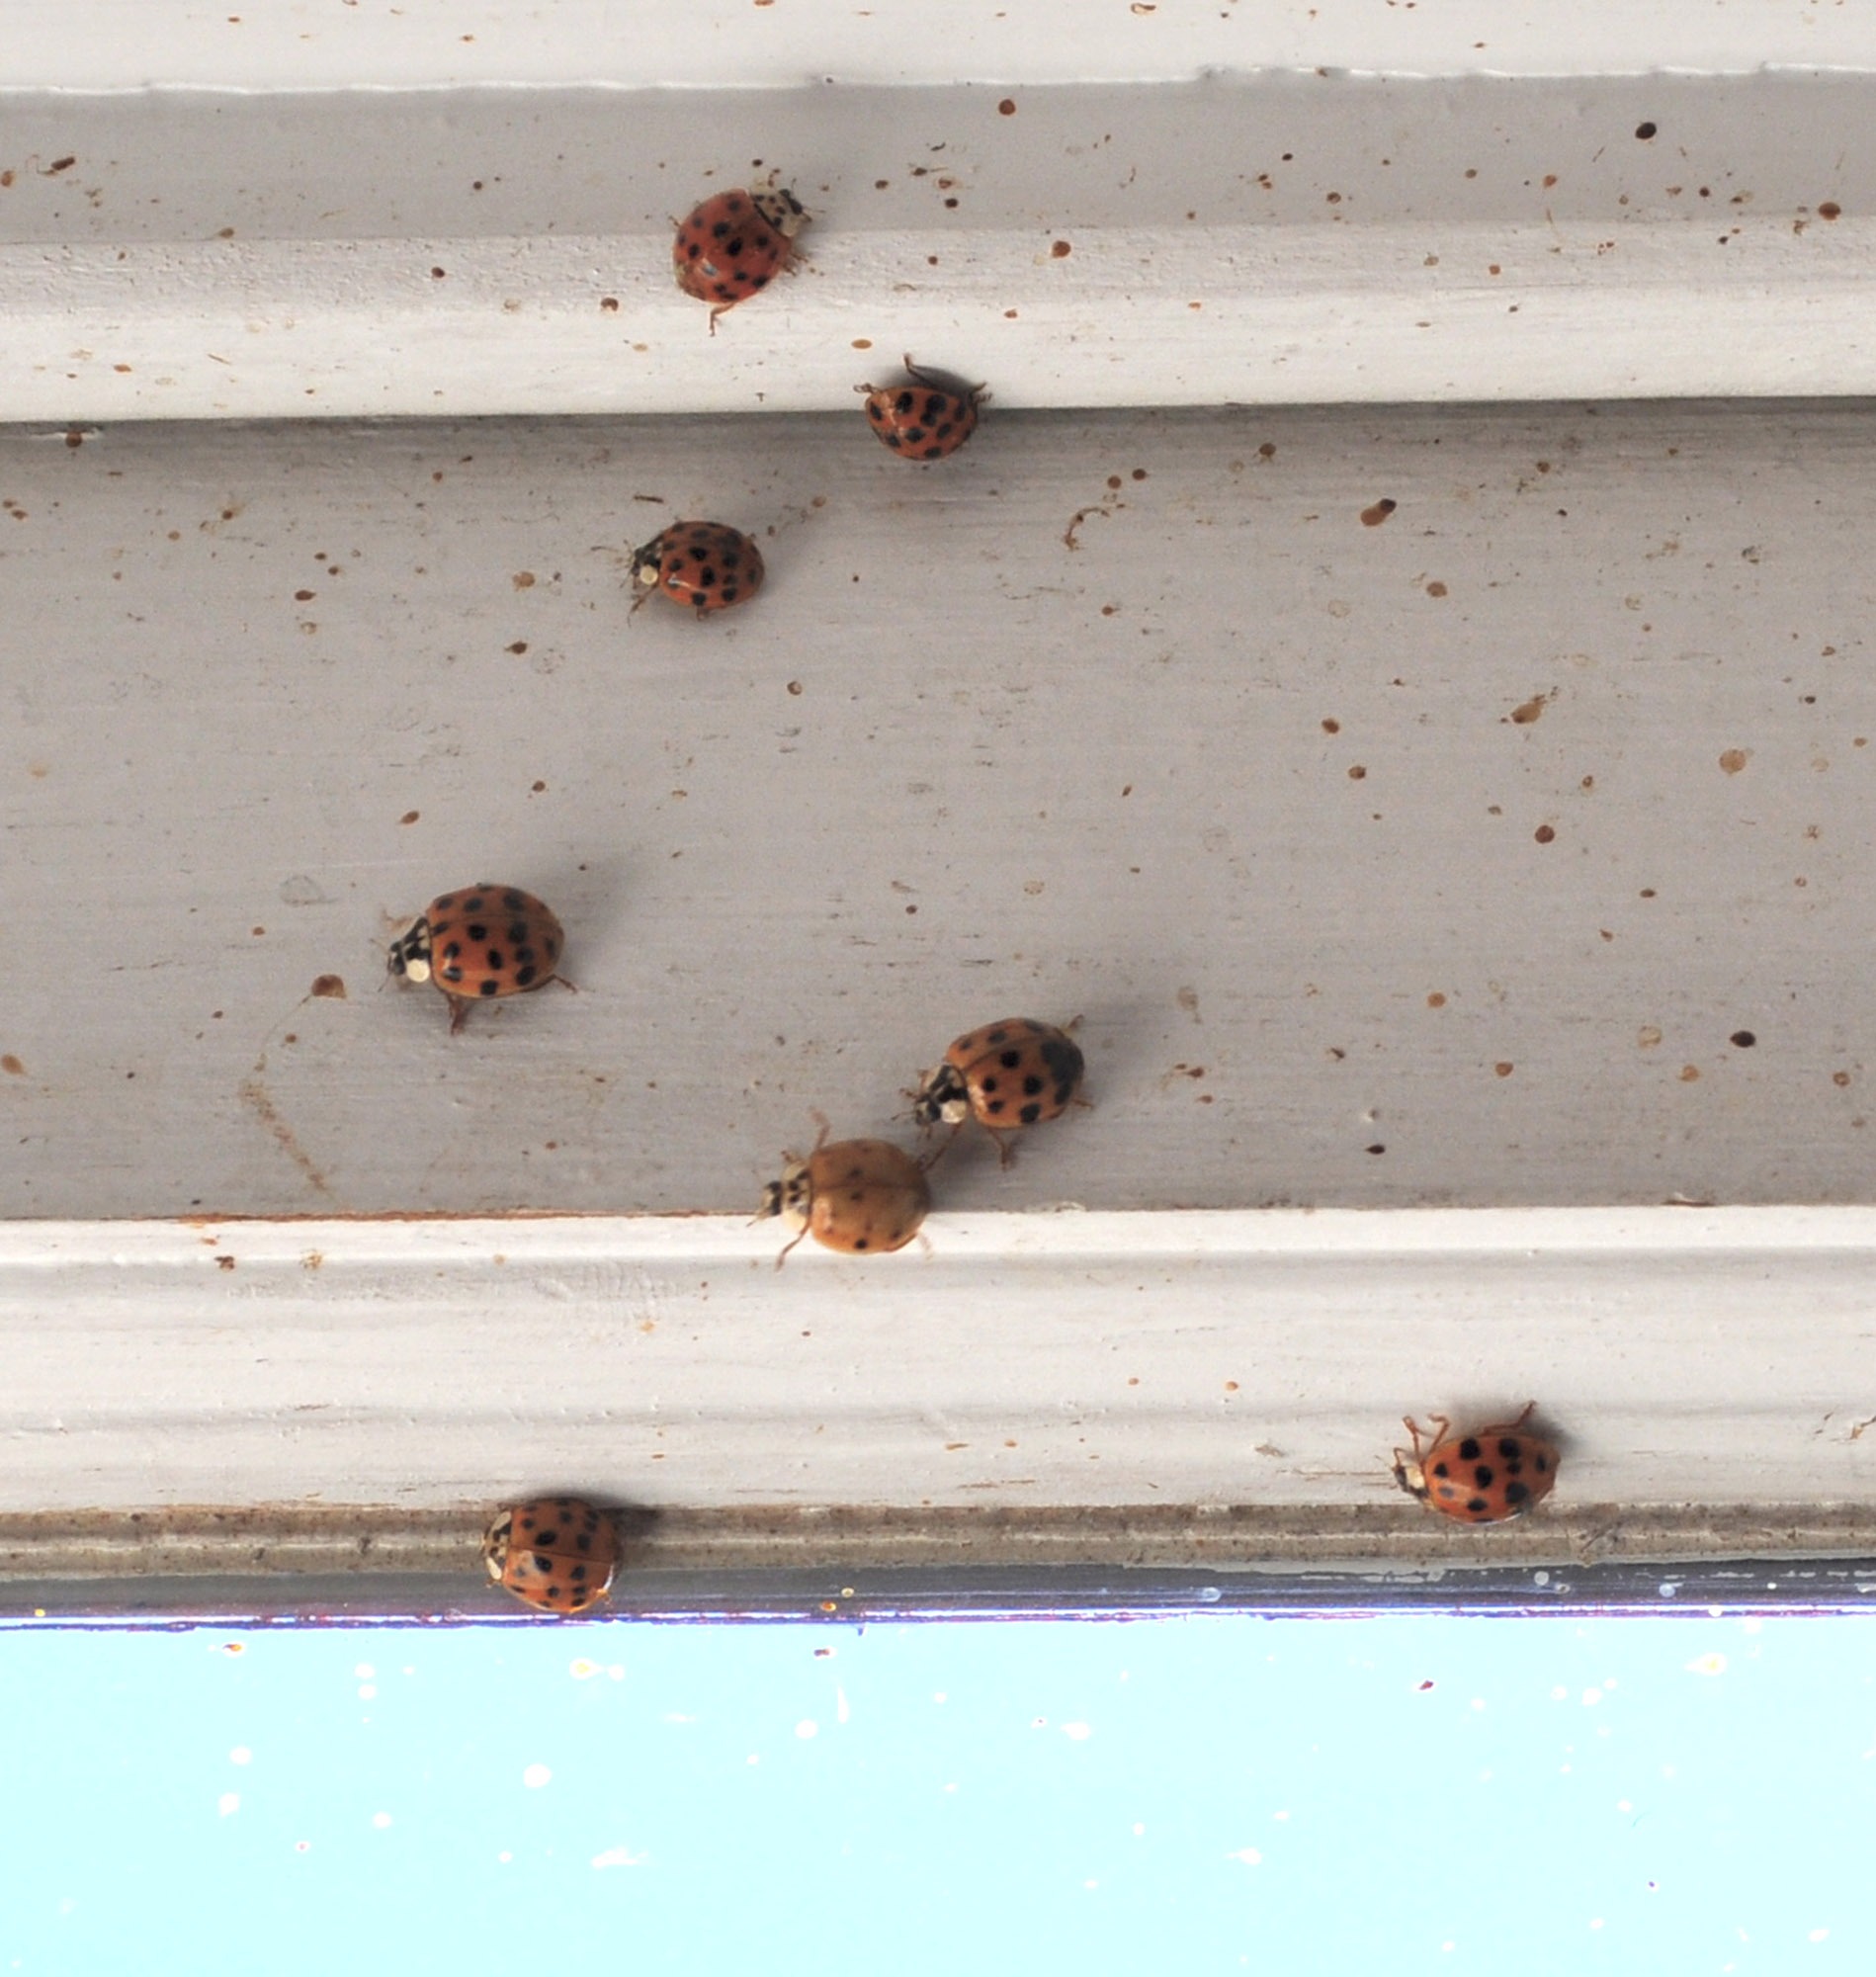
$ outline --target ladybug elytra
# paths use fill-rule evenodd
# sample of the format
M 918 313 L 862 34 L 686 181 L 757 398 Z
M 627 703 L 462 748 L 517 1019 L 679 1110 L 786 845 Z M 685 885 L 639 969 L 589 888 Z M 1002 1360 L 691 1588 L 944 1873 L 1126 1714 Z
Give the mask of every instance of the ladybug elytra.
M 1459 1521 L 1478 1523 L 1500 1522 L 1522 1515 L 1551 1493 L 1557 1474 L 1560 1454 L 1556 1444 L 1525 1429 L 1536 1404 L 1532 1401 L 1510 1421 L 1452 1436 L 1450 1419 L 1435 1415 L 1425 1434 L 1410 1417 L 1403 1421 L 1412 1440 L 1411 1452 L 1395 1449 L 1394 1477 L 1398 1485 L 1432 1510 Z
M 386 968 L 392 976 L 416 983 L 432 982 L 447 997 L 452 1009 L 451 1033 L 461 1030 L 473 1001 L 529 991 L 554 980 L 565 939 L 558 919 L 541 900 L 518 888 L 482 884 L 439 896 L 389 948 Z

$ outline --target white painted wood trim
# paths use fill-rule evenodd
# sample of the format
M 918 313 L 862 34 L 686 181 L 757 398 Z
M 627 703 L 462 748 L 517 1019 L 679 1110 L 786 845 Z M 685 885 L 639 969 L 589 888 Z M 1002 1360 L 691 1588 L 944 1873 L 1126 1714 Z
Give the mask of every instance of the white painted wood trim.
M 436 85 L 329 89 L 285 73 L 269 89 L 197 86 L 98 94 L 0 85 L 9 147 L 0 157 L 0 421 L 806 410 L 850 406 L 852 387 L 908 350 L 989 381 L 1004 408 L 1699 395 L 1848 395 L 1876 390 L 1876 339 L 1866 331 L 1876 179 L 1862 136 L 1876 120 L 1876 67 L 1740 74 L 1464 74 L 1235 67 L 1114 73 L 1091 54 L 1088 73 L 1043 86 L 897 73 L 827 82 L 789 68 L 765 88 L 606 88 L 591 71 Z M 803 271 L 725 317 L 719 335 L 670 279 L 671 218 L 709 191 L 781 170 L 811 213 Z
M 1055 1527 L 1054 1562 L 1073 1561 L 1078 1511 L 1089 1556 L 1108 1557 L 1129 1515 L 1174 1520 L 1155 1558 L 1188 1541 L 1193 1518 L 1232 1515 L 1239 1555 L 1369 1556 L 1441 1543 L 1436 1521 L 1397 1495 L 1388 1470 L 1403 1412 L 1497 1418 L 1534 1397 L 1567 1450 L 1562 1484 L 1521 1556 L 1579 1553 L 1591 1535 L 1661 1519 L 1695 1553 L 1700 1533 L 1837 1528 L 1856 1550 L 1876 1523 L 1876 1209 L 935 1215 L 929 1248 L 861 1263 L 803 1246 L 778 1273 L 776 1231 L 722 1217 L 0 1226 L 0 1334 L 10 1372 L 0 1422 L 0 1536 L 28 1537 L 53 1513 L 160 1508 L 337 1516 L 352 1505 L 374 1530 L 443 1518 L 455 1542 L 495 1502 L 554 1488 L 682 1517 L 909 1513 Z
M 1365 70 L 1414 74 L 1628 74 L 1663 68 L 1748 72 L 1765 65 L 1869 66 L 1876 63 L 1876 28 L 1862 9 L 1778 0 L 1729 7 L 1716 0 L 1672 0 L 1644 7 L 1603 0 L 1561 9 L 1507 8 L 1491 0 L 1424 0 L 1416 7 L 1383 8 L 1347 0 L 1229 6 L 1206 0 L 887 0 L 862 9 L 767 0 L 555 0 L 518 12 L 493 0 L 405 0 L 397 6 L 249 0 L 237 10 L 179 0 L 7 0 L 0 8 L 0 86 L 78 90 L 141 89 L 153 82 L 230 88 L 456 87 L 486 82 L 611 82 L 641 87 L 649 73 L 671 88 L 773 87 L 808 75 L 890 82 L 968 79 L 1022 82 L 1176 79 L 1217 67 Z
M 76 424 L 145 419 L 852 410 L 856 381 L 897 378 L 900 352 L 935 352 L 993 383 L 998 408 L 1622 397 L 1840 395 L 1876 392 L 1876 342 L 1867 305 L 1876 260 L 1876 219 L 1793 233 L 1782 219 L 1740 229 L 1722 256 L 1710 231 L 1634 229 L 1613 242 L 1602 225 L 1386 228 L 1299 237 L 1288 229 L 1202 229 L 1169 238 L 1155 232 L 1075 228 L 1071 257 L 1051 261 L 1052 233 L 858 236 L 816 242 L 812 270 L 725 323 L 713 346 L 702 309 L 670 288 L 667 243 L 643 237 L 36 247 L 0 249 L 0 309 L 10 328 L 0 379 L 0 417 Z

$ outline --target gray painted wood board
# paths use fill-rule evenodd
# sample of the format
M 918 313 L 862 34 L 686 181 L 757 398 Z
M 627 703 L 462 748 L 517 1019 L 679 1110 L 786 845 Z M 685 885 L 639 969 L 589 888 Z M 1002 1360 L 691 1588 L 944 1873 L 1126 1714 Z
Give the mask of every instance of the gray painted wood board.
M 110 429 L 0 434 L 0 580 L 8 601 L 3 790 L 13 941 L 0 1036 L 0 1209 L 20 1217 L 735 1210 L 827 1111 L 841 1133 L 905 1133 L 900 1092 L 959 1030 L 1005 1013 L 1081 1018 L 1093 1109 L 1034 1137 L 1010 1170 L 967 1140 L 938 1172 L 942 1206 L 977 1210 L 1075 1201 L 1102 1208 L 1868 1201 L 1872 828 L 1868 415 L 1859 405 L 990 414 L 970 451 L 932 470 L 894 461 L 849 417 Z M 561 911 L 574 984 L 477 1013 L 453 1040 L 438 996 L 384 985 L 384 942 L 437 891 L 481 878 L 531 886 Z M 629 619 L 626 548 L 694 512 L 757 532 L 771 578 L 753 605 L 703 625 L 656 602 Z

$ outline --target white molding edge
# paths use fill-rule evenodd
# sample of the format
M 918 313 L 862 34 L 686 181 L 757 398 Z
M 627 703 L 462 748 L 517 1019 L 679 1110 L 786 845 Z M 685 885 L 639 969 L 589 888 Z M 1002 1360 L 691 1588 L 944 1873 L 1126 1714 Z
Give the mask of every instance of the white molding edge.
M 1076 229 L 1071 256 L 1053 260 L 1049 232 L 854 235 L 815 243 L 812 267 L 707 334 L 706 311 L 671 289 L 666 244 L 640 236 L 0 248 L 0 310 L 10 329 L 0 372 L 0 419 L 65 424 L 146 419 L 853 410 L 855 382 L 896 372 L 902 351 L 936 351 L 993 381 L 998 408 L 1876 393 L 1876 342 L 1867 301 L 1876 265 L 1876 221 L 1841 221 L 1797 235 L 1781 220 L 1740 226 L 1723 253 L 1710 230 L 1580 225 L 1388 227 L 1304 235 L 1297 229 Z
M 1292 0 L 1227 9 L 1213 0 L 880 0 L 863 10 L 716 0 L 554 0 L 519 13 L 492 0 L 404 0 L 400 6 L 310 6 L 292 0 L 250 0 L 237 13 L 179 0 L 5 0 L 0 10 L 0 87 L 132 91 L 154 82 L 247 90 L 609 81 L 638 87 L 652 79 L 674 88 L 776 88 L 810 75 L 894 83 L 968 78 L 1012 82 L 1177 79 L 1220 67 L 1370 70 L 1414 74 L 1622 74 L 1668 68 L 1747 72 L 1768 65 L 1876 65 L 1876 30 L 1860 9 L 1820 7 L 1807 0 L 1758 0 L 1748 8 L 1691 0 L 1636 8 L 1619 0 L 1587 0 L 1570 9 L 1508 9 L 1492 0 L 1454 0 L 1386 10 L 1355 0 Z
M 1054 1527 L 1064 1518 L 1235 1516 L 1255 1556 L 1299 1533 L 1322 1555 L 1427 1550 L 1435 1523 L 1395 1493 L 1388 1468 L 1403 1412 L 1496 1416 L 1534 1397 L 1567 1450 L 1561 1486 L 1532 1542 L 1574 1556 L 1631 1523 L 1639 1555 L 1709 1532 L 1785 1531 L 1778 1543 L 1815 1551 L 1831 1523 L 1857 1550 L 1876 1507 L 1876 1209 L 1622 1209 L 935 1216 L 928 1250 L 860 1262 L 802 1247 L 778 1273 L 776 1231 L 720 1217 L 0 1225 L 0 1327 L 11 1374 L 0 1418 L 0 1521 L 18 1539 L 68 1513 L 181 1508 L 184 1522 L 256 1507 L 369 1524 L 464 1519 L 518 1494 L 567 1489 L 680 1517 L 909 1513 Z
M 0 420 L 68 424 L 144 419 L 851 410 L 853 389 L 907 352 L 990 382 L 1000 407 L 1863 394 L 1876 389 L 1876 340 L 1867 325 L 1876 191 L 1862 138 L 1876 113 L 1876 72 L 1855 70 L 1622 75 L 1587 64 L 1563 76 L 1367 74 L 1329 68 L 1083 77 L 1006 95 L 956 77 L 832 85 L 793 70 L 779 87 L 707 93 L 510 74 L 440 87 L 152 88 L 121 95 L 22 88 L 0 93 L 11 149 L 0 157 Z M 671 215 L 772 167 L 784 171 L 811 213 L 802 271 L 725 316 L 717 335 L 670 276 Z

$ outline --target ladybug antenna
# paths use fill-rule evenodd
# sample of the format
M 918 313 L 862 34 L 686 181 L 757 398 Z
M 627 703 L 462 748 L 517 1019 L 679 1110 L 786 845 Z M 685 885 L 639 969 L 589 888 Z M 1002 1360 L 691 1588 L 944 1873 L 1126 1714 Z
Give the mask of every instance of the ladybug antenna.
M 919 1157 L 916 1162 L 921 1172 L 930 1172 L 955 1143 L 963 1130 L 965 1122 L 960 1120 L 953 1127 L 952 1131 L 931 1151 Z M 925 1130 L 929 1132 L 933 1122 L 927 1121 Z

